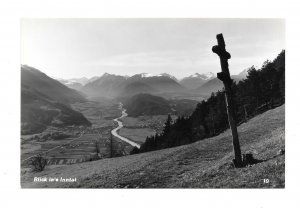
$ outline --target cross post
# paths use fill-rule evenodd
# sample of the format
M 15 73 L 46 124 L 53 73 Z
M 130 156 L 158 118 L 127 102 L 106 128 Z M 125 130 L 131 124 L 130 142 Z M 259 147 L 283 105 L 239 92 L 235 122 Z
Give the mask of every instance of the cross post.
M 230 53 L 227 52 L 225 46 L 225 42 L 222 34 L 219 34 L 216 36 L 218 44 L 212 47 L 212 51 L 218 55 L 220 59 L 221 66 L 222 72 L 217 73 L 217 78 L 221 80 L 223 82 L 225 90 L 225 94 L 226 104 L 227 111 L 229 124 L 231 129 L 234 154 L 235 157 L 233 161 L 235 167 L 242 167 L 242 157 L 241 152 L 238 135 L 236 123 L 236 119 L 234 107 L 233 97 L 232 86 L 233 80 L 231 79 L 229 70 L 228 65 L 228 61 L 231 57 Z

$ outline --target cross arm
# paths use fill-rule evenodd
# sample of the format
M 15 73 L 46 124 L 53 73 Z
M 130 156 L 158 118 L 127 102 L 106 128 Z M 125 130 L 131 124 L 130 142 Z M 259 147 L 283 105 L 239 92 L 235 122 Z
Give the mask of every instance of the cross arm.
M 212 51 L 217 54 L 220 58 L 225 59 L 230 59 L 231 57 L 230 53 L 227 52 L 225 48 L 225 43 L 222 33 L 216 36 L 218 44 L 219 45 L 216 45 L 212 47 Z

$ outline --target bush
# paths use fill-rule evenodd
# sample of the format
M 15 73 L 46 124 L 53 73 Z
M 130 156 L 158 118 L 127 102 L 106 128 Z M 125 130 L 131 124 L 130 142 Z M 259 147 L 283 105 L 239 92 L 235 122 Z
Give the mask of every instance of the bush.
M 135 147 L 131 150 L 130 154 L 132 155 L 133 154 L 138 154 L 139 153 L 139 149 L 136 147 Z
M 30 166 L 31 166 L 33 171 L 35 171 L 39 172 L 43 171 L 45 167 L 47 164 L 47 159 L 46 159 L 40 154 L 32 158 L 29 162 Z

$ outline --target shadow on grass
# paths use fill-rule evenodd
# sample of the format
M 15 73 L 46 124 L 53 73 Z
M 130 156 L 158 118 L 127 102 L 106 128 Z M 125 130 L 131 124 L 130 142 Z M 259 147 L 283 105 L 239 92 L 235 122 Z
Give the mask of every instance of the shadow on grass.
M 232 168 L 243 168 L 260 163 L 268 161 L 276 158 L 284 154 L 285 154 L 285 150 L 281 149 L 277 154 L 272 157 L 271 157 L 267 159 L 257 159 L 252 156 L 254 155 L 250 153 L 246 154 L 243 154 L 242 157 L 242 164 L 240 165 L 236 165 L 234 158 L 232 161 Z

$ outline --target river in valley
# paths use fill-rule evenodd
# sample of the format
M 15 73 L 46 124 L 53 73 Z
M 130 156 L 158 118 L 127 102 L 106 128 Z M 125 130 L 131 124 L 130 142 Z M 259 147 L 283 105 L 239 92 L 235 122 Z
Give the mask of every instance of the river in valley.
M 120 102 L 119 109 L 122 110 L 122 115 L 120 117 L 113 119 L 114 121 L 118 123 L 118 127 L 117 127 L 111 131 L 112 135 L 113 135 L 118 138 L 122 140 L 135 147 L 140 148 L 140 145 L 135 142 L 133 142 L 133 141 L 118 134 L 118 129 L 119 131 L 122 127 L 123 129 L 123 123 L 118 119 L 120 119 L 127 116 L 128 114 L 126 113 L 126 109 L 123 109 L 123 104 L 121 103 Z

